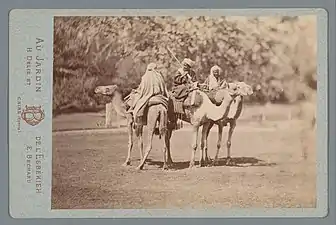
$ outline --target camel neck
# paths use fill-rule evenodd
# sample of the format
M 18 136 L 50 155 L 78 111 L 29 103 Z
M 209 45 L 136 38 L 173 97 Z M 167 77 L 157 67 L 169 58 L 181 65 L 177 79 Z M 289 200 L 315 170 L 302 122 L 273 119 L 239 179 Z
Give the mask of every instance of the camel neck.
M 115 91 L 111 99 L 111 102 L 117 114 L 124 117 L 126 116 L 126 111 L 124 103 L 122 98 L 122 94 L 116 91 Z

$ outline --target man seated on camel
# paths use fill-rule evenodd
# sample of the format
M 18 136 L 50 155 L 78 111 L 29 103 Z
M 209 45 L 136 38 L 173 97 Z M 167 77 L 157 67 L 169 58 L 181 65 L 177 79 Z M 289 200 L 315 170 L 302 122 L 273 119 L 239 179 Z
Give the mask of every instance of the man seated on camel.
M 210 75 L 207 78 L 204 83 L 206 89 L 210 91 L 218 89 L 220 87 L 226 87 L 227 84 L 225 80 L 221 75 L 223 71 L 218 65 L 214 65 L 211 69 L 210 71 Z
M 194 66 L 195 62 L 188 58 L 185 58 L 182 62 L 182 67 L 178 69 L 177 73 L 175 75 L 174 80 L 174 84 L 176 84 L 178 85 L 190 82 L 196 82 L 196 75 L 192 68 Z
M 133 113 L 134 120 L 137 125 L 143 121 L 144 111 L 151 97 L 156 96 L 160 98 L 163 104 L 167 104 L 168 100 L 168 93 L 167 89 L 166 84 L 162 75 L 156 70 L 158 66 L 154 63 L 150 63 L 147 67 L 145 74 L 142 77 L 141 82 L 136 92 L 133 103 L 128 111 Z
M 226 81 L 221 75 L 223 71 L 218 65 L 214 65 L 210 70 L 210 74 L 207 78 L 204 83 L 200 85 L 202 90 L 204 90 L 207 94 L 210 99 L 214 104 L 218 105 L 221 103 L 216 101 L 216 94 L 219 88 L 225 88 L 227 87 L 227 83 Z
M 184 100 L 192 90 L 196 88 L 197 81 L 196 77 L 196 73 L 192 70 L 192 68 L 195 62 L 190 59 L 186 58 L 181 62 L 183 67 L 178 69 L 177 73 L 175 74 L 174 79 L 172 90 L 173 96 L 178 100 Z

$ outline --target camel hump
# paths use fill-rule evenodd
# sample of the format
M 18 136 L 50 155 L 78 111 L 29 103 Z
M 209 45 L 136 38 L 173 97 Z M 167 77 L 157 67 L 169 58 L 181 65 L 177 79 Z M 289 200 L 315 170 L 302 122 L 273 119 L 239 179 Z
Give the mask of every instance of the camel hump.
M 214 105 L 219 106 L 222 102 L 222 101 L 228 93 L 229 94 L 230 94 L 228 90 L 226 89 L 214 89 L 210 90 L 201 90 L 202 92 L 206 94 L 209 99 Z
M 221 103 L 221 101 L 219 100 L 217 95 L 218 91 L 216 90 L 210 90 L 212 91 L 205 92 L 211 102 L 217 106 L 219 106 Z

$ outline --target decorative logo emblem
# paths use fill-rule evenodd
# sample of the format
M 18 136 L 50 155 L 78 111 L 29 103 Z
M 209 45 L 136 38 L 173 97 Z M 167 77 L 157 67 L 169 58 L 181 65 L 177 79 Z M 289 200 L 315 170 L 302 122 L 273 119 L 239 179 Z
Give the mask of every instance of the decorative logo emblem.
M 44 110 L 40 107 L 42 106 L 30 106 L 26 105 L 21 114 L 21 118 L 28 124 L 32 126 L 34 126 L 40 123 L 45 117 L 45 115 Z

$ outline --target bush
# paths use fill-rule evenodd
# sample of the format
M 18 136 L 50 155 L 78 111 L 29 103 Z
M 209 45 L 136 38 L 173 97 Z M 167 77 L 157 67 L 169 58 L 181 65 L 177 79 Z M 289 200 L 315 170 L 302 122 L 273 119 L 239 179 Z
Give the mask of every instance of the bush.
M 164 75 L 169 87 L 172 83 L 172 78 L 179 66 L 168 51 L 166 47 L 170 48 L 181 61 L 186 56 L 196 61 L 195 70 L 200 81 L 204 81 L 208 75 L 212 66 L 216 64 L 223 68 L 227 81 L 245 81 L 253 86 L 255 93 L 246 100 L 251 103 L 262 102 L 295 102 L 306 98 L 309 93 L 316 90 L 316 16 L 286 17 L 229 17 L 213 18 L 201 16 L 192 18 L 186 17 L 55 17 L 54 21 L 54 90 L 53 107 L 55 112 L 63 112 L 65 108 L 71 106 L 78 111 L 99 109 L 106 98 L 94 95 L 93 91 L 96 85 L 118 84 L 125 95 L 129 93 L 131 89 L 137 87 L 148 63 L 153 61 L 158 63 L 161 71 Z

